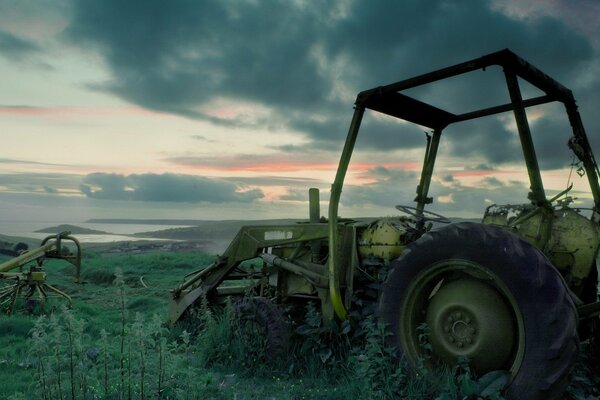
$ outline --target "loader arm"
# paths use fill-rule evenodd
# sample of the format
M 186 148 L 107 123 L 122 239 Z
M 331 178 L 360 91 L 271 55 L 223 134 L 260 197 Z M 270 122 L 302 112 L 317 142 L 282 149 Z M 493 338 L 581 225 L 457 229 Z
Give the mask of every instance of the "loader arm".
M 282 225 L 252 226 L 242 227 L 224 253 L 220 256 L 209 266 L 192 274 L 180 285 L 171 291 L 171 298 L 169 306 L 169 321 L 172 325 L 179 319 L 186 309 L 195 303 L 200 297 L 213 295 L 216 289 L 226 278 L 241 262 L 258 257 L 264 249 L 304 242 L 308 243 L 315 240 L 328 238 L 328 225 L 323 223 L 303 223 L 294 225 Z

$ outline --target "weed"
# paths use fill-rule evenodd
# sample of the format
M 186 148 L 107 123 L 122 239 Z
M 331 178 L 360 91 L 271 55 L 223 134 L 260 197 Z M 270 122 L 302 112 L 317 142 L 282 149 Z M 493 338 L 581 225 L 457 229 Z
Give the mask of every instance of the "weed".
M 103 380 L 104 398 L 108 398 L 109 388 L 109 384 L 108 361 L 108 332 L 103 328 L 100 333 L 101 337 L 101 341 L 103 353 Z
M 162 271 L 173 262 L 192 262 L 182 256 L 146 258 L 114 256 L 115 263 L 123 270 L 105 274 L 117 278 L 111 288 L 89 282 L 80 292 L 88 296 L 89 303 L 76 304 L 74 311 L 60 310 L 51 315 L 34 318 L 27 316 L 0 317 L 1 327 L 6 334 L 0 337 L 2 350 L 0 359 L 9 361 L 26 353 L 25 367 L 3 368 L 12 375 L 4 381 L 8 388 L 4 393 L 12 399 L 35 398 L 46 400 L 64 398 L 91 399 L 101 398 L 116 399 L 158 398 L 163 399 L 318 399 L 435 399 L 442 400 L 471 398 L 498 399 L 508 376 L 506 372 L 496 371 L 477 378 L 464 362 L 455 367 L 428 372 L 423 367 L 431 364 L 427 326 L 418 327 L 423 369 L 411 370 L 389 345 L 387 330 L 373 317 L 364 318 L 361 324 L 325 325 L 315 303 L 307 305 L 305 314 L 295 328 L 295 340 L 284 368 L 263 364 L 267 357 L 264 353 L 260 335 L 236 330 L 234 306 L 231 301 L 219 308 L 211 306 L 203 298 L 189 326 L 202 326 L 195 335 L 188 328 L 167 330 L 162 323 L 164 310 L 159 301 L 149 301 L 152 291 L 173 286 Z M 600 385 L 593 369 L 594 360 L 582 356 L 573 374 L 568 400 L 597 398 Z M 150 290 L 128 285 L 139 273 L 134 269 L 148 266 L 143 275 L 158 286 Z M 101 257 L 87 260 L 97 268 L 107 260 Z M 30 339 L 23 341 L 28 330 Z M 21 382 L 31 382 L 30 388 Z M 581 353 L 586 353 L 585 342 Z
M 116 278 L 114 272 L 100 269 L 102 270 L 91 270 L 85 271 L 82 275 L 83 280 L 97 285 L 101 285 L 108 286 L 112 284 Z
M 40 398 L 44 400 L 52 397 L 52 391 L 48 384 L 48 380 L 45 363 L 48 356 L 47 339 L 47 318 L 41 315 L 35 323 L 33 328 L 31 331 L 31 343 L 30 352 L 31 356 L 38 360 L 34 382 L 37 382 L 37 389 L 39 390 Z
M 125 284 L 122 271 L 119 267 L 116 270 L 114 283 L 118 289 L 121 320 L 120 343 L 119 363 L 120 381 L 120 393 L 123 393 L 125 386 L 125 371 L 124 367 L 125 359 L 126 316 L 126 301 Z
M 306 306 L 306 313 L 303 323 L 295 329 L 295 333 L 298 334 L 298 342 L 296 346 L 296 355 L 301 364 L 310 366 L 309 371 L 319 371 L 318 366 L 311 366 L 311 360 L 316 360 L 320 361 L 321 367 L 326 367 L 331 370 L 339 372 L 343 375 L 344 366 L 351 347 L 350 339 L 348 335 L 351 331 L 351 327 L 348 321 L 343 322 L 339 324 L 333 321 L 327 327 L 323 322 L 322 315 L 313 302 L 309 302 Z M 303 368 L 298 368 L 296 372 L 302 373 Z

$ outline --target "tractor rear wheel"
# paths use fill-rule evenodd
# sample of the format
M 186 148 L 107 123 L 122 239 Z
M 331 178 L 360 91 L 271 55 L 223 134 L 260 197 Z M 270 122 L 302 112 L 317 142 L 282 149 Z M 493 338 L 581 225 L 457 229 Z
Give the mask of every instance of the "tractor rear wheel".
M 480 375 L 496 370 L 510 371 L 511 378 L 504 391 L 505 397 L 510 400 L 519 399 L 542 400 L 559 398 L 566 388 L 568 375 L 574 364 L 578 352 L 577 313 L 566 284 L 561 275 L 538 249 L 505 230 L 487 225 L 466 222 L 451 225 L 424 235 L 408 247 L 400 258 L 394 261 L 387 279 L 383 286 L 379 304 L 379 315 L 391 330 L 393 343 L 414 367 L 429 355 L 422 342 L 424 325 L 429 328 L 428 337 L 433 358 L 453 366 L 460 357 L 468 357 L 474 371 Z

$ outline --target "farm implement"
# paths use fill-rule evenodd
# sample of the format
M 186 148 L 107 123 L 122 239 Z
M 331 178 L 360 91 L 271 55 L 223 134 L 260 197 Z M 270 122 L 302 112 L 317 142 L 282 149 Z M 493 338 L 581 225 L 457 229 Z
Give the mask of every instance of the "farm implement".
M 356 99 L 354 113 L 331 190 L 327 220 L 320 217 L 318 190 L 309 191 L 310 220 L 287 226 L 243 226 L 224 253 L 212 265 L 188 275 L 171 293 L 169 316 L 171 324 L 183 318 L 205 298 L 210 304 L 221 303 L 226 296 L 247 296 L 245 310 L 253 310 L 256 324 L 263 325 L 268 344 L 275 353 L 286 348 L 281 344 L 281 305 L 290 310 L 312 301 L 319 305 L 323 320 L 358 321 L 371 313 L 387 324 L 397 353 L 415 367 L 424 357 L 420 328 L 428 326 L 430 347 L 435 361 L 452 365 L 465 356 L 478 375 L 497 370 L 509 371 L 510 379 L 503 392 L 506 399 L 557 399 L 562 395 L 579 350 L 579 342 L 596 334 L 600 304 L 597 300 L 598 273 L 596 263 L 600 241 L 600 192 L 598 168 L 571 90 L 507 49 L 472 60 L 361 92 Z M 483 211 L 481 222 L 455 222 L 425 209 L 434 200 L 429 191 L 441 139 L 447 126 L 512 112 L 516 136 L 520 143 L 530 188 L 526 203 L 517 205 L 492 205 Z M 344 181 L 366 109 L 429 129 L 414 205 L 400 205 L 395 208 L 404 215 L 378 219 L 342 219 L 337 215 Z M 571 129 L 568 145 L 580 176 L 586 178 L 593 204 L 589 212 L 578 207 L 570 195 L 571 186 L 552 196 L 546 195 L 526 110 L 551 103 L 562 106 Z M 405 92 L 454 77 L 484 70 L 486 78 L 498 72 L 506 87 L 507 102 L 456 114 L 418 99 Z M 524 82 L 536 89 L 538 96 L 524 98 L 520 86 Z M 398 127 L 400 141 L 404 124 Z
M 49 293 L 53 293 L 65 299 L 71 305 L 71 297 L 59 289 L 47 283 L 47 275 L 44 269 L 44 260 L 49 259 L 62 259 L 75 266 L 75 281 L 79 284 L 81 263 L 81 249 L 79 241 L 70 235 L 70 232 L 66 231 L 56 235 L 48 236 L 42 240 L 40 247 L 26 251 L 12 259 L 0 264 L 0 283 L 4 284 L 0 290 L 0 305 L 9 315 L 14 312 L 17 300 L 22 294 L 26 300 L 26 307 L 32 309 L 38 301 L 43 308 L 46 302 Z M 74 245 L 75 253 L 63 243 L 68 241 Z

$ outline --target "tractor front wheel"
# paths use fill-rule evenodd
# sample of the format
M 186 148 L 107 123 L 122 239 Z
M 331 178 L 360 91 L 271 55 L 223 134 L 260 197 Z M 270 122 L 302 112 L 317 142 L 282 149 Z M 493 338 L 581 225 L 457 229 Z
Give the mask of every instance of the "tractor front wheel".
M 453 365 L 462 357 L 469 359 L 471 367 L 479 375 L 496 370 L 510 371 L 510 380 L 504 392 L 506 399 L 539 400 L 558 399 L 566 388 L 568 375 L 574 364 L 578 352 L 577 313 L 565 282 L 560 274 L 537 248 L 503 229 L 476 223 L 457 223 L 426 234 L 409 246 L 400 258 L 394 261 L 389 275 L 382 289 L 379 305 L 380 316 L 389 326 L 394 344 L 413 366 L 419 365 L 427 358 Z M 431 346 L 423 346 L 425 336 Z
M 287 356 L 290 343 L 291 332 L 290 327 L 281 311 L 274 303 L 263 297 L 244 297 L 234 303 L 234 325 L 238 333 L 245 335 L 247 340 L 247 345 L 254 348 L 248 350 L 255 353 L 260 357 L 264 357 L 267 363 L 275 364 L 281 361 Z

